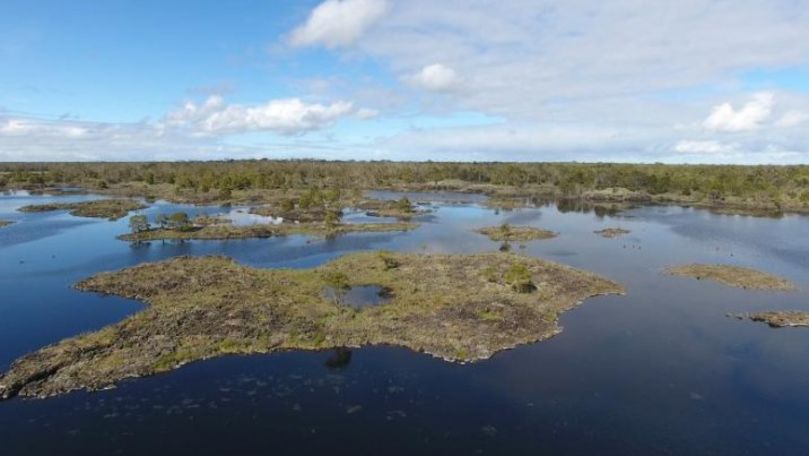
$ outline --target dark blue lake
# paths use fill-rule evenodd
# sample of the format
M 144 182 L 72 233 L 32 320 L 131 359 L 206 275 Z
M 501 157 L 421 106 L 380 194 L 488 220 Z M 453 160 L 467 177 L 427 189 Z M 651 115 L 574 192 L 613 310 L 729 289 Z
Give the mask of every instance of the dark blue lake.
M 120 321 L 143 307 L 135 301 L 78 292 L 71 285 L 92 274 L 182 255 L 226 254 L 247 265 L 264 268 L 315 266 L 349 252 L 378 249 L 426 252 L 496 251 L 500 245 L 473 231 L 477 228 L 504 223 L 535 226 L 560 233 L 558 238 L 512 245 L 514 250 L 602 274 L 627 286 L 628 295 L 593 298 L 562 317 L 563 332 L 550 340 L 500 353 L 487 361 L 458 366 L 398 347 L 368 347 L 349 352 L 291 352 L 260 356 L 225 357 L 192 364 L 165 375 L 124 381 L 116 389 L 92 393 L 79 392 L 45 400 L 0 401 L 0 455 L 125 454 L 219 455 L 224 454 L 510 454 L 571 453 L 624 454 L 805 454 L 809 445 L 809 329 L 771 329 L 765 325 L 729 318 L 725 314 L 763 310 L 809 309 L 809 217 L 789 216 L 778 219 L 718 215 L 702 210 L 674 207 L 641 207 L 610 217 L 584 211 L 561 211 L 554 205 L 510 211 L 487 209 L 477 195 L 410 194 L 410 200 L 426 202 L 434 211 L 417 219 L 423 225 L 408 233 L 362 233 L 326 240 L 295 236 L 258 240 L 163 242 L 132 245 L 114 238 L 128 230 L 126 218 L 114 221 L 75 217 L 63 212 L 22 214 L 15 209 L 27 204 L 85 199 L 93 196 L 44 197 L 19 194 L 0 196 L 0 218 L 17 222 L 0 230 L 0 372 L 21 355 L 64 338 Z M 665 265 L 693 262 L 740 264 L 787 277 L 801 288 L 797 293 L 753 292 L 662 274 Z M 258 222 L 242 208 L 194 207 L 157 202 L 141 213 L 187 211 L 190 215 L 229 213 L 240 223 Z M 592 232 L 607 227 L 622 227 L 632 231 L 622 238 L 603 239 Z M 367 216 L 349 213 L 349 221 L 363 223 Z M 399 194 L 377 193 L 396 199 Z

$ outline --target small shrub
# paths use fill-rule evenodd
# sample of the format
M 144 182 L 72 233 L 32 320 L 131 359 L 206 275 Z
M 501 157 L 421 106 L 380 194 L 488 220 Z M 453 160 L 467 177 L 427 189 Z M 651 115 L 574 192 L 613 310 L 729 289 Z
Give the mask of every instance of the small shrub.
M 516 291 L 522 293 L 528 293 L 532 291 L 536 288 L 532 280 L 532 276 L 530 271 L 523 263 L 514 263 L 509 268 L 504 275 L 505 281 Z
M 379 252 L 379 256 L 383 263 L 385 271 L 386 270 L 394 269 L 400 266 L 399 261 L 387 252 Z
M 489 282 L 494 283 L 498 282 L 500 277 L 498 272 L 496 268 L 492 266 L 490 266 L 485 269 L 484 268 L 483 274 L 484 278 Z
M 345 290 L 350 288 L 350 284 L 349 279 L 347 275 L 339 271 L 327 271 L 322 274 L 322 279 L 325 283 L 327 285 L 336 290 Z

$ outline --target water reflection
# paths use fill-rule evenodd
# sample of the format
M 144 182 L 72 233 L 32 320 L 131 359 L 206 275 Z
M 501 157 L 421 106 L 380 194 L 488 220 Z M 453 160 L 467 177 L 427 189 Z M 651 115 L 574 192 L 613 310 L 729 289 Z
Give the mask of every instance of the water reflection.
M 713 214 L 703 210 L 661 206 L 639 207 L 620 213 L 564 203 L 496 212 L 475 195 L 409 194 L 411 201 L 431 202 L 437 210 L 415 230 L 404 233 L 359 233 L 326 240 L 295 235 L 281 238 L 130 245 L 114 237 L 128 231 L 127 222 L 74 217 L 62 212 L 23 215 L 15 209 L 21 205 L 98 198 L 93 195 L 48 196 L 17 194 L 0 197 L 0 217 L 18 222 L 0 231 L 0 371 L 17 357 L 66 337 L 101 328 L 143 309 L 141 302 L 77 292 L 70 285 L 92 274 L 183 255 L 226 255 L 255 268 L 311 268 L 350 252 L 381 249 L 413 252 L 467 253 L 495 251 L 501 246 L 474 232 L 478 228 L 516 222 L 558 232 L 558 238 L 525 243 L 520 254 L 542 257 L 599 273 L 627 285 L 628 295 L 593 298 L 561 318 L 562 333 L 550 340 L 504 352 L 487 361 L 459 366 L 393 346 L 219 358 L 189 365 L 169 374 L 126 381 L 113 390 L 96 393 L 77 393 L 43 401 L 16 400 L 0 403 L 0 440 L 3 454 L 141 454 L 152 452 L 195 455 L 232 453 L 461 454 L 597 453 L 602 454 L 796 454 L 809 445 L 805 424 L 809 419 L 809 330 L 780 330 L 727 318 L 725 314 L 774 309 L 809 310 L 809 218 L 798 216 L 770 219 Z M 758 268 L 798 282 L 799 293 L 754 293 L 661 274 L 663 266 L 685 262 L 730 263 Z M 240 208 L 198 207 L 158 201 L 140 213 L 154 217 L 157 213 L 224 214 Z M 592 232 L 615 225 L 616 219 L 633 234 L 616 241 L 604 239 Z M 377 299 L 379 290 L 359 288 L 367 301 Z
M 325 366 L 331 369 L 341 369 L 346 367 L 350 364 L 352 356 L 352 351 L 346 348 L 338 348 L 332 351 L 332 355 L 324 362 Z
M 349 287 L 325 287 L 323 291 L 323 296 L 327 299 L 335 302 L 341 305 L 346 305 L 358 309 L 380 305 L 389 301 L 392 297 L 392 293 L 390 289 L 377 285 L 356 285 Z

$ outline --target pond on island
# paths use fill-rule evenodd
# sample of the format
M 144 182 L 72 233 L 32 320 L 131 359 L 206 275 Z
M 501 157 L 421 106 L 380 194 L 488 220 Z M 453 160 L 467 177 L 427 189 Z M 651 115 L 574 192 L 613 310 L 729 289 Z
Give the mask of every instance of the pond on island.
M 15 222 L 0 230 L 0 372 L 5 372 L 16 358 L 59 340 L 115 323 L 142 310 L 145 305 L 134 300 L 77 291 L 71 285 L 92 275 L 179 256 L 223 255 L 255 268 L 313 268 L 352 252 L 379 250 L 446 253 L 496 252 L 500 244 L 475 231 L 485 227 L 528 226 L 558 233 L 554 238 L 512 243 L 512 252 L 546 259 L 598 274 L 624 285 L 628 294 L 595 297 L 561 316 L 562 333 L 548 340 L 502 352 L 485 361 L 458 365 L 392 345 L 321 351 L 288 351 L 269 355 L 229 356 L 195 362 L 165 374 L 123 381 L 114 389 L 92 393 L 76 392 L 43 400 L 15 399 L 0 402 L 0 454 L 140 454 L 203 455 L 236 454 L 539 454 L 543 453 L 624 454 L 801 454 L 809 445 L 809 362 L 809 328 L 777 329 L 726 315 L 777 310 L 809 310 L 809 216 L 788 215 L 780 219 L 714 214 L 706 210 L 668 206 L 639 207 L 615 214 L 567 204 L 509 210 L 489 208 L 481 195 L 410 193 L 407 198 L 432 210 L 412 232 L 353 233 L 333 238 L 293 236 L 245 240 L 125 243 L 115 237 L 129 230 L 127 217 L 114 221 L 71 216 L 66 212 L 20 213 L 21 205 L 89 200 L 97 195 L 39 196 L 17 193 L 0 195 L 0 219 Z M 793 292 L 752 291 L 665 273 L 667 266 L 686 264 L 728 264 L 752 268 L 792 280 L 799 290 Z M 179 211 L 238 218 L 237 223 L 267 222 L 251 218 L 246 208 L 198 207 L 158 201 L 137 213 L 149 216 Z M 386 298 L 384 291 L 369 285 L 350 288 L 342 298 L 348 305 L 380 305 Z M 594 231 L 617 227 L 630 232 L 608 240 Z M 398 199 L 402 194 L 375 191 L 375 198 Z M 463 291 L 475 300 L 476 289 Z
M 327 287 L 323 290 L 323 296 L 327 299 L 335 302 L 339 304 L 349 306 L 356 309 L 361 309 L 380 305 L 390 301 L 391 295 L 390 290 L 378 285 L 360 285 L 345 288 Z

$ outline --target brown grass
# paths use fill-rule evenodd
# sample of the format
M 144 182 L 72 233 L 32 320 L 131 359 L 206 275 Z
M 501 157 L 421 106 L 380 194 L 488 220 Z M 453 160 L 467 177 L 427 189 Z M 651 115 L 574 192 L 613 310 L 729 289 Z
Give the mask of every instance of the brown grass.
M 156 229 L 121 235 L 119 239 L 127 241 L 180 240 L 216 240 L 262 238 L 300 234 L 314 236 L 337 236 L 350 233 L 365 232 L 386 232 L 409 231 L 415 229 L 420 225 L 413 223 L 391 223 L 339 224 L 331 227 L 321 223 L 283 223 L 281 224 L 265 224 L 239 225 L 219 224 L 196 227 L 186 230 Z
M 786 327 L 809 327 L 809 312 L 801 311 L 768 311 L 736 315 L 737 317 L 749 319 L 753 321 L 766 323 L 771 327 L 779 328 Z
M 131 211 L 142 209 L 146 207 L 137 200 L 127 199 L 103 199 L 98 200 L 70 203 L 50 203 L 24 206 L 18 209 L 22 212 L 45 212 L 61 210 L 68 210 L 70 214 L 76 216 L 100 218 L 107 218 L 111 220 L 116 220 L 125 216 Z
M 622 236 L 631 232 L 631 231 L 625 229 L 619 228 L 608 228 L 600 230 L 593 232 L 605 238 L 614 238 Z
M 550 239 L 556 237 L 558 233 L 542 229 L 526 226 L 508 226 L 504 225 L 496 227 L 488 227 L 477 230 L 478 233 L 488 236 L 491 240 L 500 242 L 504 241 L 511 242 L 520 242 L 544 239 Z
M 127 377 L 148 375 L 172 369 L 192 361 L 234 353 L 263 353 L 292 349 L 321 349 L 378 344 L 397 344 L 454 362 L 468 362 L 488 358 L 498 351 L 548 338 L 561 331 L 557 323 L 559 315 L 592 295 L 623 293 L 621 285 L 586 272 L 533 258 L 501 253 L 469 255 L 434 255 L 369 252 L 348 255 L 315 269 L 293 270 L 264 270 L 244 267 L 225 257 L 178 258 L 98 275 L 76 284 L 81 290 L 113 294 L 142 301 L 149 306 L 141 312 L 96 332 L 68 339 L 20 358 L 0 380 L 0 399 L 17 395 L 43 397 L 78 389 L 99 390 Z M 324 297 L 325 277 L 342 273 L 351 286 L 375 284 L 390 290 L 391 299 L 383 305 L 357 310 Z M 515 263 L 524 265 L 537 289 L 527 293 L 515 291 L 504 276 Z
M 671 275 L 694 278 L 698 280 L 706 279 L 718 282 L 732 287 L 755 290 L 778 291 L 796 291 L 795 285 L 788 280 L 769 274 L 749 268 L 727 265 L 690 264 L 690 265 L 675 266 L 667 268 L 665 272 Z

